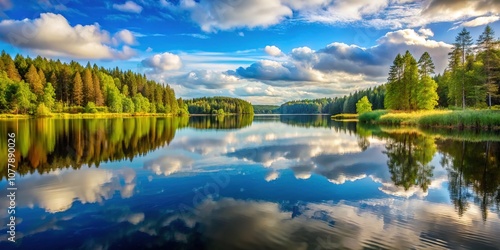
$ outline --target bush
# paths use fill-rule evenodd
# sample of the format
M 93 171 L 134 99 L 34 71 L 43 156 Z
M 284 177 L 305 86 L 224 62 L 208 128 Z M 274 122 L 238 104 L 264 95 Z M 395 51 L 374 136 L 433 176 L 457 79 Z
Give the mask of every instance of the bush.
M 52 116 L 52 114 L 49 108 L 47 107 L 42 103 L 40 104 L 39 104 L 36 110 L 36 116 L 43 117 L 48 117 Z
M 96 106 L 94 102 L 88 102 L 85 108 L 85 113 L 96 113 L 98 112 Z
M 379 120 L 381 116 L 386 114 L 389 112 L 386 110 L 374 110 L 376 111 L 367 112 L 360 115 L 359 116 L 358 118 L 359 122 L 370 123 L 374 122 Z

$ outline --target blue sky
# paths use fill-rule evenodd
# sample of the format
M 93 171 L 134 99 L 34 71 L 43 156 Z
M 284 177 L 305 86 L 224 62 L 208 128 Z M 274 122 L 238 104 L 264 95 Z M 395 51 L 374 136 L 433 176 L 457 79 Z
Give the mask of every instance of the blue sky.
M 19 53 L 32 56 L 40 55 L 65 61 L 76 60 L 83 63 L 89 61 L 105 67 L 118 67 L 144 73 L 150 78 L 173 86 L 178 96 L 185 98 L 220 95 L 239 97 L 257 104 L 278 104 L 292 99 L 331 97 L 382 84 L 386 81 L 388 69 L 396 54 L 410 50 L 417 59 L 425 50 L 431 54 L 439 72 L 443 71 L 447 64 L 447 55 L 457 34 L 463 27 L 468 28 L 475 40 L 488 24 L 500 33 L 500 2 L 495 0 L 357 0 L 351 1 L 329 0 L 153 0 L 108 1 L 59 0 L 0 0 L 0 48 L 12 54 Z

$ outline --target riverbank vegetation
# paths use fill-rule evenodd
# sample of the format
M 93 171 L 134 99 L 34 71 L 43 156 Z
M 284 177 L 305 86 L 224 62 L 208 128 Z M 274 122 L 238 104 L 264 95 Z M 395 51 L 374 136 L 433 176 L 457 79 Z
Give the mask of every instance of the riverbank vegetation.
M 254 109 L 251 103 L 241 99 L 228 97 L 203 97 L 201 98 L 196 98 L 188 100 L 184 102 L 190 114 L 212 114 L 216 115 L 231 114 L 254 114 Z

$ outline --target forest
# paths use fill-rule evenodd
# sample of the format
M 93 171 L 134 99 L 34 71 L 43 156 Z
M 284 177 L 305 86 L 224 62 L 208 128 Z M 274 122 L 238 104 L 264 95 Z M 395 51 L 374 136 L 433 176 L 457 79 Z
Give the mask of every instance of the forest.
M 188 100 L 184 102 L 190 114 L 216 114 L 220 115 L 225 114 L 254 114 L 254 109 L 250 102 L 241 99 L 229 97 L 219 97 L 208 97 L 196 98 Z
M 179 104 L 172 88 L 147 79 L 145 75 L 121 70 L 117 68 L 108 69 L 87 63 L 86 67 L 74 61 L 67 63 L 38 56 L 34 59 L 17 54 L 13 60 L 10 55 L 2 51 L 0 58 L 0 112 L 15 114 L 45 114 L 53 112 L 60 113 L 95 113 L 100 112 L 123 113 L 155 113 L 178 114 L 187 113 L 187 108 Z

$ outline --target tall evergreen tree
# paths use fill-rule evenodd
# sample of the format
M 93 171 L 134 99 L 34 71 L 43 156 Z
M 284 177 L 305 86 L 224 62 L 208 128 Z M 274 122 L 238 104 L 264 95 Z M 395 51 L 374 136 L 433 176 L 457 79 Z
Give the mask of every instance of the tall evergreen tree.
M 95 103 L 97 106 L 101 106 L 104 105 L 104 100 L 103 96 L 99 79 L 96 73 L 93 73 L 92 76 L 94 87 L 95 99 Z
M 83 90 L 83 84 L 81 76 L 79 72 L 76 72 L 74 79 L 73 88 L 73 100 L 74 104 L 78 106 L 82 106 L 83 104 L 84 97 Z
M 454 50 L 456 50 L 460 52 L 461 58 L 461 77 L 462 89 L 461 87 L 462 95 L 462 109 L 465 109 L 466 104 L 465 87 L 466 80 L 465 71 L 465 67 L 467 56 L 470 55 L 473 42 L 472 38 L 469 32 L 464 28 L 463 29 L 457 36 L 455 40 L 454 46 Z
M 38 73 L 34 65 L 32 64 L 31 64 L 26 74 L 25 73 L 25 78 L 27 82 L 30 86 L 30 88 L 38 97 L 42 97 L 43 93 L 43 85 Z
M 437 92 L 438 84 L 432 79 L 430 75 L 434 73 L 435 66 L 430 55 L 425 51 L 418 61 L 420 78 L 419 81 L 417 96 L 417 103 L 418 109 L 422 109 L 431 110 L 438 104 L 439 97 Z
M 44 73 L 42 69 L 40 67 L 38 71 L 39 78 L 43 86 L 47 85 L 46 84 L 46 78 Z
M 478 39 L 477 43 L 483 62 L 484 72 L 486 76 L 485 78 L 485 82 L 488 98 L 488 106 L 491 110 L 492 100 L 492 93 L 495 94 L 499 90 L 495 83 L 494 67 L 498 67 L 498 65 L 494 65 L 495 63 L 494 56 L 495 58 L 495 47 L 498 43 L 494 36 L 495 34 L 492 28 L 488 24 L 485 29 Z
M 82 81 L 83 79 L 83 90 L 84 94 L 83 105 L 86 105 L 86 103 L 95 101 L 95 95 L 94 86 L 92 78 L 92 74 L 89 68 L 90 68 L 90 64 L 87 64 L 87 66 L 84 71 Z

